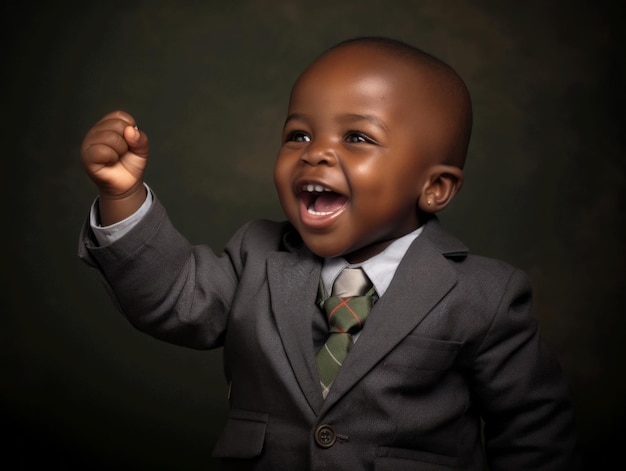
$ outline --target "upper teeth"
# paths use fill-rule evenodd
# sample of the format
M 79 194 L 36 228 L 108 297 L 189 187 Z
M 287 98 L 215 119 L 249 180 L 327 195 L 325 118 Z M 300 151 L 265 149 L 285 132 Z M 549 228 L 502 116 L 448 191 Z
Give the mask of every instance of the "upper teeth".
M 311 192 L 321 192 L 326 191 L 328 192 L 333 191 L 321 185 L 307 184 L 302 187 L 303 192 L 304 191 Z

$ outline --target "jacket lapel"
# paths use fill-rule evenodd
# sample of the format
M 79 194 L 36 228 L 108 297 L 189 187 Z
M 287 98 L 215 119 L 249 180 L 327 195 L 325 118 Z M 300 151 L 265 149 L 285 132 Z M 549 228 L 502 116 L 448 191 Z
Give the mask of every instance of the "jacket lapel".
M 426 226 L 424 231 L 410 247 L 398 268 L 393 280 L 388 289 L 372 309 L 361 335 L 346 359 L 323 406 L 325 410 L 339 399 L 363 377 L 415 328 L 428 313 L 452 288 L 456 282 L 456 274 L 446 257 L 464 257 L 467 253 L 467 248 L 459 241 L 443 231 L 435 218 Z
M 317 414 L 323 402 L 313 347 L 312 322 L 317 309 L 316 302 L 321 270 L 321 262 L 305 250 L 293 252 L 278 252 L 268 259 L 268 280 L 270 291 L 271 305 L 281 340 L 295 376 L 303 394 L 313 411 Z

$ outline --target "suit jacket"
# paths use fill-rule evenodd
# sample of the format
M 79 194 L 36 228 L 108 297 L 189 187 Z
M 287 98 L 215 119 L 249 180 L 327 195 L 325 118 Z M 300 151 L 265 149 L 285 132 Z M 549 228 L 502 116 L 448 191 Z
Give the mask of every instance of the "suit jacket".
M 432 219 L 406 253 L 389 288 L 373 308 L 361 334 L 342 367 L 326 400 L 322 399 L 313 346 L 312 321 L 319 313 L 316 301 L 322 261 L 310 252 L 289 224 L 255 220 L 241 228 L 219 256 L 205 246 L 192 246 L 173 227 L 157 199 L 146 217 L 126 235 L 109 246 L 98 247 L 87 224 L 82 231 L 79 255 L 100 272 L 118 307 L 134 326 L 159 339 L 201 350 L 223 346 L 226 379 L 230 383 L 229 416 L 214 452 L 228 469 L 301 470 L 444 470 L 448 469 L 483 470 L 486 462 L 491 470 L 577 470 L 574 423 L 567 391 L 558 364 L 539 339 L 537 322 L 529 316 L 531 291 L 525 274 L 502 262 L 468 254 L 467 248 Z

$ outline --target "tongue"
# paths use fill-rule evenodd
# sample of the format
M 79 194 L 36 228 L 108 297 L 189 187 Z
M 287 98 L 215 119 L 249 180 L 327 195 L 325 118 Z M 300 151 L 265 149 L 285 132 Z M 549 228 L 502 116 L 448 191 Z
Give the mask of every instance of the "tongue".
M 347 197 L 331 192 L 325 192 L 317 197 L 313 205 L 313 209 L 315 212 L 326 213 L 334 212 L 343 206 L 347 200 Z

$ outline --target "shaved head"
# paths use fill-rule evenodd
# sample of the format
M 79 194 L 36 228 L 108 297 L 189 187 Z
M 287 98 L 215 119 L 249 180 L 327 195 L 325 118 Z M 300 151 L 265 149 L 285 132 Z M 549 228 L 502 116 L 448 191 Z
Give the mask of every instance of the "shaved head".
M 449 65 L 435 57 L 415 47 L 397 40 L 381 37 L 359 37 L 342 42 L 330 48 L 323 53 L 303 72 L 302 77 L 320 61 L 351 49 L 374 67 L 382 62 L 391 66 L 388 70 L 390 74 L 394 73 L 393 65 L 403 68 L 408 67 L 412 70 L 411 79 L 402 83 L 403 93 L 412 106 L 424 108 L 424 111 L 430 113 L 431 118 L 438 117 L 437 136 L 431 136 L 437 143 L 433 157 L 439 163 L 456 166 L 463 169 L 470 139 L 472 124 L 472 110 L 470 97 L 467 87 L 461 78 Z M 421 126 L 417 121 L 415 126 Z M 420 134 L 417 128 L 415 134 Z

